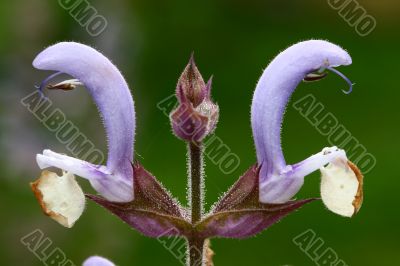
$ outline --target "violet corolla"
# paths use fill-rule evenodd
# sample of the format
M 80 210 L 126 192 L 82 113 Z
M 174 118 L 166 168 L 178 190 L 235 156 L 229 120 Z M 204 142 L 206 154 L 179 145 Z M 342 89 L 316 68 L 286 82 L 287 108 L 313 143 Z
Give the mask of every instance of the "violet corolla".
M 344 216 L 351 216 L 357 212 L 361 205 L 362 199 L 362 177 L 355 165 L 349 162 L 344 151 L 336 147 L 324 148 L 321 152 L 311 156 L 303 161 L 292 165 L 287 165 L 282 152 L 280 136 L 284 112 L 290 97 L 299 83 L 303 80 L 308 78 L 316 72 L 322 73 L 323 69 L 328 69 L 349 80 L 334 68 L 343 65 L 348 65 L 352 63 L 351 58 L 347 52 L 338 46 L 326 41 L 312 40 L 299 43 L 290 47 L 277 56 L 269 65 L 261 77 L 256 88 L 253 99 L 251 118 L 253 132 L 259 165 L 261 165 L 260 176 L 260 201 L 264 203 L 283 203 L 289 201 L 300 189 L 304 182 L 304 177 L 320 168 L 322 173 L 321 192 L 322 200 L 331 211 Z M 345 93 L 352 92 L 352 83 L 350 81 L 350 89 Z
M 127 202 L 133 200 L 133 173 L 131 164 L 133 160 L 133 150 L 135 126 L 135 114 L 132 96 L 127 84 L 118 69 L 104 56 L 94 49 L 85 45 L 72 42 L 63 42 L 52 46 L 46 49 L 37 56 L 33 63 L 34 67 L 43 70 L 57 71 L 42 83 L 39 89 L 43 90 L 53 78 L 62 73 L 72 76 L 73 80 L 64 81 L 48 88 L 73 88 L 78 85 L 83 85 L 90 93 L 100 112 L 103 119 L 107 135 L 108 145 L 108 159 L 106 165 L 97 165 L 48 150 L 44 150 L 42 154 L 37 155 L 37 163 L 41 169 L 52 167 L 61 169 L 64 173 L 61 177 L 49 172 L 43 172 L 42 177 L 32 185 L 36 195 L 40 201 L 44 211 L 65 226 L 71 227 L 83 211 L 84 197 L 77 184 L 73 175 L 77 175 L 89 180 L 94 189 L 110 201 Z M 57 187 L 57 191 L 53 193 L 49 187 Z M 65 178 L 65 185 L 59 183 Z

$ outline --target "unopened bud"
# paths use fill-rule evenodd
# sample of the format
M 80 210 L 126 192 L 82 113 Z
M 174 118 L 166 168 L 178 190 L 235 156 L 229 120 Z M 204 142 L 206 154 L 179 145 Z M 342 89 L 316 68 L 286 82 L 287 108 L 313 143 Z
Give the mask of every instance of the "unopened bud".
M 193 104 L 193 107 L 197 107 L 204 99 L 206 95 L 206 85 L 201 74 L 198 69 L 195 62 L 193 54 L 190 59 L 188 64 L 181 75 L 178 81 L 176 94 L 177 93 L 178 100 L 181 100 L 183 97 Z
M 171 114 L 172 127 L 176 136 L 186 141 L 197 142 L 201 141 L 215 129 L 219 115 L 219 106 L 212 102 L 210 92 L 211 90 L 212 78 L 206 85 L 195 63 L 193 55 L 178 81 L 176 94 L 179 102 L 178 107 Z

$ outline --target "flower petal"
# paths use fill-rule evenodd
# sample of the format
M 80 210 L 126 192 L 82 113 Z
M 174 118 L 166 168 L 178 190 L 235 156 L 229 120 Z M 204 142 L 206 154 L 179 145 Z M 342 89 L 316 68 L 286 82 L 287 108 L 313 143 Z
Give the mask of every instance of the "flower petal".
M 37 162 L 40 168 L 43 169 L 50 167 L 56 167 L 88 179 L 93 187 L 98 192 L 105 197 L 110 200 L 118 202 L 127 202 L 131 198 L 133 189 L 132 187 L 133 183 L 133 174 L 130 181 L 129 181 L 124 178 L 117 178 L 117 176 L 111 174 L 105 166 L 99 166 L 71 157 L 53 152 L 49 150 L 44 150 L 42 154 L 37 154 Z
M 321 152 L 311 156 L 307 159 L 301 162 L 291 166 L 287 166 L 279 175 L 271 175 L 269 180 L 260 184 L 260 201 L 266 203 L 283 203 L 289 201 L 301 188 L 304 182 L 304 177 L 313 172 L 336 160 L 348 161 L 344 151 L 335 147 L 330 148 L 324 148 Z M 259 175 L 262 175 L 261 171 Z
M 355 165 L 343 160 L 335 160 L 328 165 L 328 166 L 321 168 L 322 177 L 321 178 L 321 197 L 326 207 L 331 211 L 337 214 L 347 217 L 351 217 L 358 212 L 362 203 L 362 182 L 363 177 Z
M 73 42 L 63 42 L 54 45 L 46 49 L 37 56 L 33 63 L 34 67 L 43 70 L 52 70 L 68 74 L 83 83 L 93 98 L 103 118 L 107 135 L 108 145 L 108 158 L 106 166 L 109 173 L 108 177 L 112 178 L 118 183 L 123 179 L 131 185 L 129 195 L 121 195 L 119 200 L 128 201 L 133 199 L 132 177 L 132 170 L 131 163 L 133 160 L 133 151 L 135 124 L 135 113 L 133 100 L 127 84 L 118 69 L 103 55 L 91 47 L 81 44 Z M 51 164 L 49 159 L 48 166 L 57 166 Z M 112 196 L 109 200 L 118 200 Z M 81 165 L 76 160 L 76 165 Z
M 294 178 L 288 180 L 281 177 L 292 170 L 292 166 L 287 166 L 282 152 L 280 136 L 284 112 L 290 97 L 299 83 L 311 73 L 313 73 L 320 69 L 336 67 L 342 65 L 348 65 L 352 63 L 351 58 L 347 52 L 338 46 L 327 41 L 315 40 L 301 42 L 290 47 L 278 55 L 268 66 L 261 77 L 257 85 L 253 98 L 251 114 L 251 120 L 258 162 L 261 166 L 260 177 L 260 198 L 262 202 L 266 202 L 275 203 L 287 201 L 292 192 L 297 191 L 303 185 L 303 180 Z M 288 194 L 280 194 L 284 190 L 288 190 Z
M 109 260 L 99 256 L 92 256 L 85 260 L 82 266 L 115 266 L 115 264 L 110 261 Z
M 80 187 L 71 173 L 65 173 L 61 176 L 59 176 L 55 173 L 47 171 L 43 171 L 39 179 L 31 184 L 31 187 L 35 194 L 45 214 L 49 216 L 62 225 L 66 227 L 71 228 L 83 212 L 85 205 L 85 197 Z

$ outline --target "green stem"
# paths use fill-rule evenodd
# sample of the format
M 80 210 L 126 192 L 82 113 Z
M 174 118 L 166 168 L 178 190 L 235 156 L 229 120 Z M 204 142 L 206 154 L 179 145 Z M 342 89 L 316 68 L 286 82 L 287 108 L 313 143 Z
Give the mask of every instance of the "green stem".
M 190 191 L 189 200 L 190 198 L 191 221 L 193 228 L 195 224 L 201 220 L 203 212 L 203 172 L 203 166 L 202 147 L 200 143 L 192 143 L 192 141 L 189 145 L 190 167 L 190 184 L 191 186 L 189 190 Z M 201 239 L 196 236 L 196 232 L 193 230 L 192 236 L 188 240 L 188 265 L 193 266 L 199 266 L 203 265 L 204 239 Z
M 203 164 L 202 155 L 202 149 L 201 144 L 191 142 L 189 145 L 190 161 L 190 176 L 191 180 L 190 197 L 191 213 L 191 217 L 192 225 L 200 221 L 202 216 L 203 208 L 202 181 L 203 183 L 202 176 L 202 168 Z

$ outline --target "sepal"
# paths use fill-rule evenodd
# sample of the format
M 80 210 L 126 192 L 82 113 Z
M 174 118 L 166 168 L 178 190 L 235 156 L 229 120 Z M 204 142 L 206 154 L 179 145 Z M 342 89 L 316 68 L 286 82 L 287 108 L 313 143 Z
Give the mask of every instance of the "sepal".
M 188 234 L 191 227 L 189 223 L 185 220 L 185 211 L 178 203 L 155 178 L 152 174 L 148 172 L 139 164 L 133 165 L 134 179 L 134 190 L 135 198 L 133 201 L 125 203 L 112 202 L 98 196 L 92 195 L 85 195 L 90 199 L 108 210 L 132 227 L 148 237 L 157 238 L 161 236 L 179 236 Z
M 264 204 L 259 202 L 259 167 L 253 166 L 244 174 L 230 190 L 215 206 L 209 215 L 198 224 L 195 228 L 200 232 L 202 237 L 207 238 L 213 237 L 236 238 L 241 239 L 250 237 L 255 235 L 266 229 L 279 221 L 302 206 L 315 200 L 316 199 L 308 199 L 288 202 L 283 204 Z

